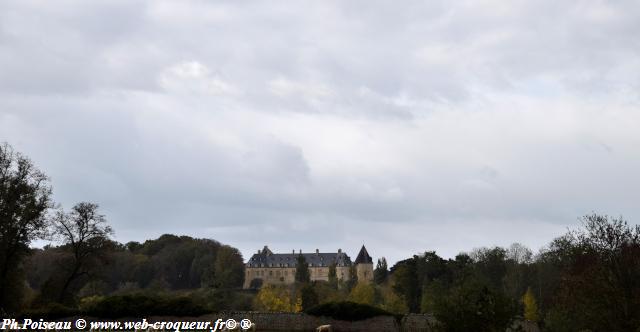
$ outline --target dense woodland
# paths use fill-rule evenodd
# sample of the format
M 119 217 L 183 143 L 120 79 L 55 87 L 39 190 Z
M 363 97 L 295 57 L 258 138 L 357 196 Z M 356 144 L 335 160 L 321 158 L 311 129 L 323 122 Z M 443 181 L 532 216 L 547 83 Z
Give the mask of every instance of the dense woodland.
M 145 241 L 144 243 L 130 242 L 124 245 L 108 240 L 98 248 L 97 255 L 88 260 L 82 272 L 62 294 L 66 275 L 71 275 L 69 267 L 73 265 L 73 258 L 68 245 L 33 250 L 25 265 L 26 277 L 29 286 L 40 294 L 34 299 L 41 302 L 59 301 L 72 303 L 74 298 L 81 298 L 97 295 L 131 293 L 139 290 L 170 291 L 190 290 L 204 288 L 227 289 L 235 289 L 242 286 L 244 269 L 242 257 L 237 249 L 221 244 L 213 240 L 195 239 L 185 236 L 164 235 L 157 239 Z
M 210 239 L 196 239 L 186 236 L 164 235 L 157 239 L 123 244 L 113 241 L 113 231 L 97 204 L 82 201 L 66 211 L 51 202 L 52 191 L 48 178 L 25 157 L 6 144 L 0 146 L 0 309 L 2 314 L 53 316 L 71 314 L 82 314 L 110 317 L 159 314 L 192 315 L 225 310 L 309 311 L 321 304 L 355 302 L 379 308 L 380 312 L 399 314 L 411 312 L 434 314 L 444 331 L 503 331 L 518 321 L 533 321 L 546 331 L 640 331 L 640 227 L 631 225 L 621 219 L 593 214 L 582 217 L 582 226 L 558 237 L 537 253 L 517 243 L 507 247 L 479 248 L 451 259 L 442 258 L 433 251 L 426 251 L 388 267 L 384 257 L 377 262 L 374 284 L 338 281 L 333 268 L 329 282 L 310 282 L 308 268 L 302 257 L 296 272 L 296 283 L 288 286 L 265 286 L 243 291 L 243 258 L 238 250 Z M 37 239 L 50 240 L 52 244 L 40 250 L 29 245 Z

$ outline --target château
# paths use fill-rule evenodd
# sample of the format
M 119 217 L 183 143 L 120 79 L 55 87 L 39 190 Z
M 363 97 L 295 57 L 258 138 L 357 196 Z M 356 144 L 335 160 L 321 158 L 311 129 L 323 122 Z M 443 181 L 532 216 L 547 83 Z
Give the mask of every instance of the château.
M 311 281 L 328 281 L 330 266 L 335 263 L 337 280 L 349 281 L 353 275 L 360 282 L 371 282 L 373 278 L 373 261 L 363 244 L 354 263 L 350 257 L 340 249 L 333 253 L 321 253 L 318 249 L 313 253 L 302 253 L 301 249 L 297 254 L 294 249 L 291 253 L 274 253 L 266 246 L 251 257 L 245 267 L 245 280 L 243 288 L 258 288 L 267 284 L 283 285 L 294 283 L 298 258 L 301 254 L 308 264 Z

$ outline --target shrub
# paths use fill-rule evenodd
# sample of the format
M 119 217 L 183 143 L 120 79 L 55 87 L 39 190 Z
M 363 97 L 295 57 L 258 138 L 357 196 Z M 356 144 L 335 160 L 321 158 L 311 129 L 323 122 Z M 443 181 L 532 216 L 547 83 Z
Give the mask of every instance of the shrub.
M 305 311 L 308 314 L 315 316 L 324 316 L 339 320 L 350 321 L 355 321 L 362 320 L 378 316 L 394 316 L 394 315 L 382 309 L 373 306 L 347 301 L 342 301 L 340 302 L 330 302 L 316 306 Z
M 133 294 L 129 295 L 110 296 L 93 303 L 86 308 L 85 314 L 92 316 L 108 318 L 133 317 L 136 316 L 141 317 L 154 315 L 189 316 L 199 316 L 209 312 L 204 307 L 195 303 L 192 299 L 182 296 L 177 297 L 157 296 L 149 296 L 141 294 Z
M 78 310 L 63 305 L 59 303 L 52 303 L 54 302 L 32 309 L 25 311 L 21 316 L 21 318 L 40 319 L 51 319 L 64 318 L 74 316 L 79 314 Z
M 104 300 L 105 296 L 100 296 L 96 295 L 94 296 L 90 296 L 82 298 L 79 303 L 79 308 L 81 312 L 87 312 L 93 310 L 97 304 Z
M 203 306 L 210 312 L 216 312 L 236 310 L 245 311 L 251 311 L 253 308 L 252 304 L 255 296 L 255 291 L 251 290 L 222 290 L 208 288 L 210 289 L 200 289 L 191 293 L 190 297 L 195 303 Z

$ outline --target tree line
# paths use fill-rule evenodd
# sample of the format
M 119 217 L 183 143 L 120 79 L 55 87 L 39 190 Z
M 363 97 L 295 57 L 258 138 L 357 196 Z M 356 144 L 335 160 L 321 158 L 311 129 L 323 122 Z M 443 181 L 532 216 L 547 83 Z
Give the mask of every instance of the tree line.
M 435 315 L 444 331 L 504 331 L 518 322 L 537 324 L 544 331 L 638 331 L 640 324 L 640 228 L 622 219 L 593 214 L 582 217 L 580 227 L 556 238 L 537 253 L 517 243 L 507 247 L 479 248 L 452 258 L 442 258 L 434 251 L 427 251 L 389 266 L 384 258 L 377 260 L 373 283 L 359 282 L 354 269 L 348 281 L 338 280 L 334 267 L 329 267 L 329 281 L 310 281 L 307 262 L 299 255 L 294 284 L 277 286 L 252 283 L 254 290 L 241 291 L 244 275 L 243 258 L 238 250 L 215 241 L 167 234 L 156 239 L 122 244 L 112 240 L 113 231 L 96 203 L 80 202 L 67 211 L 56 205 L 51 200 L 52 188 L 46 175 L 35 167 L 32 162 L 6 144 L 0 145 L 0 314 L 12 314 L 55 305 L 98 315 L 116 315 L 120 312 L 145 314 L 198 313 L 224 310 L 305 311 L 324 304 L 351 302 L 372 306 L 390 313 L 426 313 Z M 51 240 L 56 244 L 39 249 L 29 247 L 35 239 Z
M 432 313 L 452 331 L 482 330 L 487 331 L 502 331 L 513 323 L 516 318 L 536 323 L 545 331 L 637 331 L 640 326 L 640 225 L 632 226 L 622 219 L 592 214 L 583 217 L 581 227 L 555 239 L 545 248 L 535 255 L 526 247 L 516 244 L 508 248 L 497 247 L 476 249 L 470 253 L 461 253 L 453 259 L 443 259 L 434 252 L 426 252 L 395 264 L 390 271 L 391 286 L 402 299 L 410 312 Z
M 154 240 L 148 240 L 143 243 L 133 242 L 122 244 L 112 240 L 113 232 L 105 216 L 100 213 L 98 203 L 80 202 L 67 211 L 52 201 L 52 188 L 46 175 L 36 167 L 26 156 L 14 151 L 10 145 L 5 143 L 0 146 L 0 313 L 16 313 L 29 309 L 45 307 L 53 303 L 69 307 L 77 307 L 82 299 L 113 294 L 121 294 L 147 290 L 151 292 L 197 289 L 215 289 L 221 291 L 231 291 L 242 286 L 244 274 L 243 258 L 237 249 L 209 239 L 196 239 L 186 236 L 164 235 Z M 57 245 L 48 245 L 41 249 L 29 247 L 36 239 L 49 240 Z
M 524 323 L 534 324 L 544 331 L 637 331 L 640 327 L 640 225 L 630 225 L 623 219 L 591 214 L 581 218 L 581 227 L 557 238 L 536 254 L 523 245 L 515 243 L 508 247 L 479 248 L 467 253 L 462 253 L 451 259 L 442 258 L 432 250 L 398 262 L 388 270 L 385 258 L 379 259 L 375 270 L 373 283 L 358 282 L 354 274 L 349 282 L 337 281 L 334 268 L 330 273 L 328 282 L 309 280 L 308 268 L 303 256 L 299 256 L 295 285 L 263 285 L 254 301 L 254 309 L 270 311 L 306 311 L 319 304 L 348 301 L 377 307 L 391 313 L 432 313 L 445 331 L 504 331 L 508 328 L 516 328 Z

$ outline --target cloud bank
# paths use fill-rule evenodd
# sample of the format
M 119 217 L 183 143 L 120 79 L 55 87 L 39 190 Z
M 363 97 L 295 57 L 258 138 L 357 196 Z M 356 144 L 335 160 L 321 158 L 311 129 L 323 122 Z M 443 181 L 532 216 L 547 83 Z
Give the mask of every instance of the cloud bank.
M 4 1 L 0 5 L 0 138 L 31 157 L 52 179 L 56 200 L 68 207 L 81 200 L 98 201 L 121 241 L 143 240 L 166 232 L 213 238 L 240 248 L 246 257 L 267 243 L 274 251 L 345 249 L 354 256 L 363 242 L 374 257 L 387 256 L 392 262 L 429 249 L 448 257 L 481 245 L 506 245 L 518 241 L 537 249 L 576 224 L 578 217 L 592 211 L 623 216 L 636 224 L 640 215 L 640 134 L 637 129 L 640 122 L 640 4 L 633 2 L 488 1 L 408 1 L 401 4 L 380 1 L 256 2 L 89 1 L 83 2 Z

